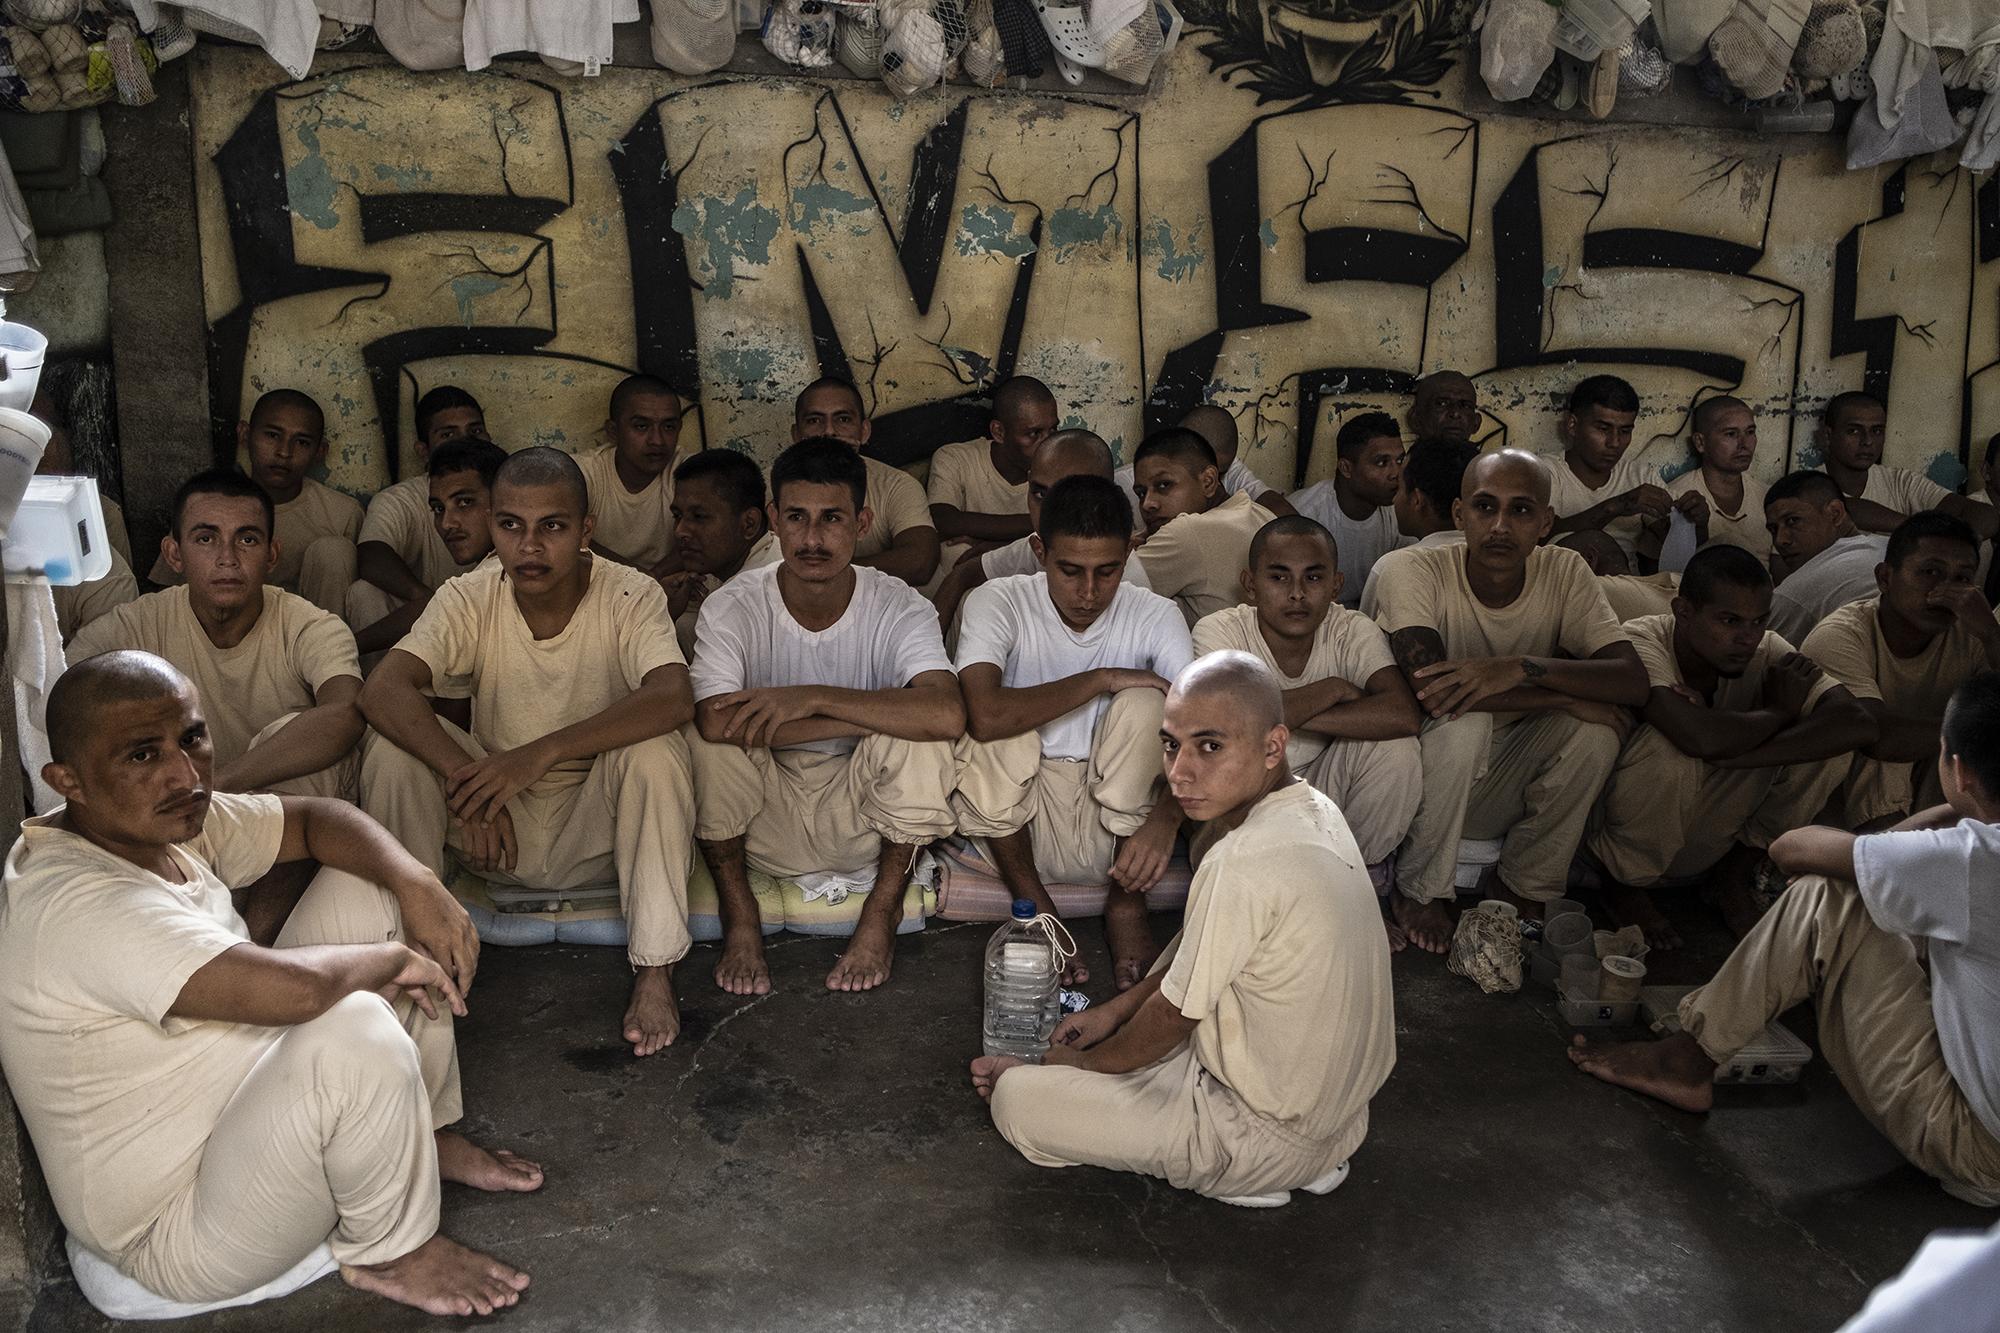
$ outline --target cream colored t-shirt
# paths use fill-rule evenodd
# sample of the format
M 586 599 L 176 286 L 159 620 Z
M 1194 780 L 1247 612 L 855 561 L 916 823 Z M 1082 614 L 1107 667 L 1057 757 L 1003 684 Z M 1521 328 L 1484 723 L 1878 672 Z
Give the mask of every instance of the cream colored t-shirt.
M 1360 688 L 1377 672 L 1395 665 L 1385 634 L 1371 619 L 1334 604 L 1315 633 L 1303 673 L 1295 677 L 1284 673 L 1261 632 L 1255 607 L 1247 604 L 1224 609 L 1202 618 L 1192 629 L 1196 656 L 1224 650 L 1245 651 L 1265 662 L 1278 677 L 1282 689 L 1289 691 L 1338 676 Z M 1295 772 L 1321 756 L 1333 741 L 1328 737 L 1294 728 L 1288 744 L 1287 760 Z
M 198 839 L 172 848 L 186 883 L 171 883 L 59 826 L 61 812 L 25 821 L 6 863 L 0 914 L 0 1063 L 33 1139 L 59 1215 L 79 1242 L 117 1263 L 148 1231 L 174 1198 L 193 1185 L 212 1132 L 232 1095 L 286 1028 L 175 1018 L 167 1013 L 192 975 L 220 954 L 250 939 L 229 892 L 255 881 L 276 862 L 285 823 L 277 796 L 216 793 Z
M 1899 514 L 1906 516 L 1936 508 L 1953 493 L 1919 472 L 1877 464 L 1871 467 L 1861 499 L 1881 505 Z
M 291 501 L 274 506 L 274 538 L 279 547 L 277 564 L 267 579 L 270 584 L 288 590 L 296 590 L 306 549 L 322 537 L 339 537 L 353 543 L 358 540 L 364 515 L 359 501 L 307 477 L 299 495 Z M 163 587 L 183 584 L 185 579 L 168 565 L 163 554 L 157 558 L 148 580 Z
M 259 731 L 284 715 L 314 706 L 318 690 L 329 681 L 343 676 L 362 677 L 353 632 L 340 620 L 297 595 L 266 585 L 262 609 L 250 633 L 236 646 L 221 650 L 209 639 L 192 609 L 189 590 L 184 586 L 142 596 L 84 627 L 72 642 L 67 657 L 72 663 L 108 650 L 137 649 L 165 658 L 194 681 L 204 706 L 217 764 L 226 765 L 241 757 Z
M 1237 494 L 1206 512 L 1178 515 L 1153 534 L 1137 552 L 1153 592 L 1175 599 L 1190 627 L 1206 615 L 1242 602 L 1239 574 L 1246 568 L 1250 543 L 1258 530 L 1275 516 L 1245 494 Z
M 575 458 L 587 482 L 591 512 L 595 519 L 594 539 L 639 566 L 651 569 L 675 549 L 671 505 L 674 489 L 672 469 L 662 472 L 637 493 L 629 492 L 616 473 L 616 447 L 608 445 Z
M 684 664 L 663 590 L 654 578 L 630 566 L 595 558 L 589 562 L 590 585 L 564 630 L 549 639 L 536 640 L 518 607 L 501 563 L 492 560 L 442 586 L 397 648 L 424 661 L 436 681 L 451 677 L 468 677 L 473 701 L 473 735 L 489 753 L 517 748 L 604 710 L 636 690 L 649 672 L 663 666 Z M 588 757 L 559 763 L 528 789 L 530 794 L 545 795 L 584 781 L 594 761 Z
M 1008 483 L 992 463 L 989 440 L 981 439 L 942 446 L 931 458 L 928 486 L 928 504 L 949 505 L 964 512 L 997 515 L 1025 515 L 1028 511 L 1028 487 L 1025 480 L 1018 484 Z
M 429 501 L 429 478 L 422 475 L 402 480 L 378 492 L 370 501 L 358 537 L 359 543 L 378 542 L 388 546 L 420 580 L 433 589 L 472 567 L 456 565 L 442 538 L 438 534 Z
M 1530 553 L 1523 590 L 1510 605 L 1496 609 L 1481 604 L 1470 589 L 1465 570 L 1467 546 L 1412 547 L 1392 566 L 1383 565 L 1377 619 L 1386 633 L 1423 625 L 1438 631 L 1449 659 L 1565 654 L 1581 661 L 1625 637 L 1584 558 L 1565 547 L 1541 546 Z
M 1604 486 L 1593 489 L 1585 485 L 1575 474 L 1564 455 L 1542 458 L 1551 478 L 1551 505 L 1558 518 L 1569 517 L 1645 484 L 1659 482 L 1655 470 L 1640 463 L 1635 450 L 1629 449 L 1618 462 Z M 1643 528 L 1642 520 L 1635 514 L 1607 522 L 1602 529 L 1617 541 L 1629 559 L 1635 555 Z
M 1974 673 L 1995 667 L 1975 637 L 1956 623 L 1914 658 L 1899 658 L 1891 652 L 1880 630 L 1879 597 L 1846 604 L 1829 613 L 1806 639 L 1802 650 L 1860 699 L 1880 700 L 1891 712 L 1941 721 L 1952 692 Z
M 112 547 L 125 562 L 129 570 L 134 564 L 128 528 L 122 509 L 119 504 L 104 493 L 100 486 L 99 503 L 106 528 L 107 537 Z
M 1647 672 L 1651 687 L 1669 688 L 1688 685 L 1673 648 L 1674 618 L 1671 614 L 1648 615 L 1627 622 L 1624 628 Z M 1746 670 L 1738 677 L 1720 679 L 1710 705 L 1716 710 L 1747 713 L 1764 705 L 1764 675 L 1775 662 L 1796 650 L 1777 633 L 1766 630 Z M 1806 705 L 1808 710 L 1840 683 L 1824 670 L 1808 694 Z
M 896 537 L 909 530 L 934 527 L 924 489 L 910 474 L 874 459 L 864 459 L 867 471 L 866 505 L 874 514 L 870 530 L 857 542 L 854 555 L 858 559 L 872 558 L 887 550 Z
M 1205 850 L 1189 893 L 1182 930 L 1173 943 L 1160 994 L 1197 1024 L 1191 1041 L 1198 1062 L 1253 1110 L 1316 1144 L 1340 1138 L 1357 1144 L 1366 1131 L 1368 1102 L 1386 1079 L 1396 1059 L 1388 947 L 1363 859 L 1337 807 L 1307 783 L 1295 782 L 1258 802 L 1241 825 Z
M 1428 535 L 1416 541 L 1414 546 L 1401 547 L 1385 553 L 1369 573 L 1359 604 L 1360 613 L 1371 618 L 1376 617 L 1379 607 L 1379 588 L 1384 571 L 1402 562 L 1410 551 L 1441 546 L 1464 545 L 1465 535 L 1456 529 L 1449 529 Z
M 136 579 L 128 563 L 113 549 L 110 568 L 104 577 L 74 585 L 54 585 L 50 588 L 60 631 L 67 645 L 81 629 L 115 609 L 136 600 L 140 595 Z
M 1767 564 L 1772 552 L 1772 540 L 1766 524 L 1764 504 L 1768 487 L 1747 473 L 1742 477 L 1743 495 L 1741 509 L 1735 514 L 1725 513 L 1708 487 L 1702 470 L 1698 467 L 1668 483 L 1666 489 L 1676 499 L 1691 492 L 1701 494 L 1709 507 L 1708 545 L 1737 545 Z
M 1615 619 L 1622 624 L 1641 617 L 1671 612 L 1671 604 L 1679 589 L 1680 575 L 1669 570 L 1650 575 L 1605 575 L 1597 578 Z

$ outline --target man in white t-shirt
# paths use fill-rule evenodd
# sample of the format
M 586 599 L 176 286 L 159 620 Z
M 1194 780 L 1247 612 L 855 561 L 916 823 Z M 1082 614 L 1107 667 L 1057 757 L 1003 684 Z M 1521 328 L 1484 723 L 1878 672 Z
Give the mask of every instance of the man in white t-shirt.
M 963 705 L 933 608 L 916 589 L 882 571 L 853 564 L 852 552 L 872 527 L 867 471 L 857 452 L 840 439 L 816 438 L 796 443 L 773 462 L 770 516 L 782 561 L 740 574 L 706 597 L 697 624 L 695 659 L 697 843 L 716 883 L 725 937 L 715 981 L 732 994 L 764 994 L 770 989 L 758 908 L 746 873 L 751 866 L 780 878 L 827 872 L 848 877 L 874 867 L 874 878 L 849 945 L 825 981 L 829 990 L 871 990 L 888 979 L 911 866 L 920 848 L 952 832 L 953 744 L 964 732 Z
M 1178 425 L 1201 436 L 1215 453 L 1222 489 L 1229 496 L 1244 495 L 1276 515 L 1295 512 L 1284 494 L 1264 482 L 1239 456 L 1239 437 L 1234 418 L 1224 408 L 1206 403 L 1190 411 Z M 1133 464 L 1117 468 L 1113 478 L 1123 492 L 1132 493 L 1135 470 Z M 1145 532 L 1142 521 L 1134 532 Z M 1135 520 L 1141 518 L 1135 509 Z
M 495 558 L 444 584 L 411 631 L 368 678 L 361 705 L 373 731 L 363 746 L 363 806 L 436 873 L 448 844 L 487 884 L 496 906 L 586 905 L 614 896 L 625 919 L 634 986 L 620 1029 L 636 1056 L 649 1056 L 672 1042 L 681 1029 L 670 969 L 690 947 L 686 900 L 693 804 L 686 746 L 678 731 L 693 715 L 688 675 L 659 584 L 640 570 L 592 556 L 589 492 L 573 458 L 540 446 L 513 453 L 496 476 L 492 493 Z M 469 732 L 436 715 L 425 692 L 446 679 L 470 681 L 473 727 Z
M 608 444 L 576 456 L 590 494 L 594 526 L 593 553 L 663 580 L 680 569 L 672 529 L 673 467 L 678 453 L 684 406 L 678 391 L 655 376 L 638 374 L 624 378 L 613 390 L 603 431 Z
M 1920 473 L 1881 464 L 1886 442 L 1886 408 L 1878 398 L 1865 391 L 1850 391 L 1833 395 L 1824 407 L 1816 438 L 1823 457 L 1823 471 L 1835 481 L 1850 516 L 1862 532 L 1888 534 L 1905 517 L 1934 508 L 1968 524 L 1983 543 L 1992 541 L 2000 531 L 2000 511 L 1989 504 L 1958 495 Z
M 682 461 L 675 470 L 673 507 L 674 533 L 682 570 L 664 580 L 682 651 L 692 657 L 697 617 L 707 595 L 744 570 L 777 562 L 778 544 L 766 521 L 766 489 L 762 470 L 746 455 L 727 448 L 703 450 Z
M 1580 381 L 1572 391 L 1559 427 L 1565 451 L 1561 458 L 1549 461 L 1556 535 L 1583 529 L 1600 529 L 1614 537 L 1629 560 L 1635 560 L 1644 530 L 1663 537 L 1670 512 L 1677 504 L 1630 448 L 1639 406 L 1637 395 L 1629 383 L 1614 375 L 1596 375 Z M 1684 499 L 1677 505 L 1688 512 L 1698 502 Z
M 368 503 L 357 542 L 356 579 L 346 592 L 344 615 L 364 656 L 387 650 L 402 636 L 437 586 L 466 569 L 454 560 L 436 530 L 429 504 L 429 459 L 435 448 L 457 439 L 491 441 L 480 404 L 471 394 L 453 385 L 440 385 L 423 394 L 414 405 L 415 451 L 421 470 L 378 491 Z M 389 616 L 414 604 L 414 609 L 392 621 Z
M 1163 794 L 1157 744 L 1165 688 L 1193 656 L 1185 623 L 1172 602 L 1122 581 L 1130 533 L 1130 503 L 1108 478 L 1078 475 L 1055 484 L 1039 508 L 1034 544 L 1043 572 L 995 579 L 968 596 L 957 658 L 967 717 L 952 805 L 960 834 L 986 839 L 987 853 L 1014 898 L 1034 901 L 1043 913 L 1057 914 L 1046 883 L 1106 886 L 1105 925 L 1119 990 L 1137 983 L 1155 956 L 1143 896 L 1166 868 L 1181 821 L 1178 804 Z M 1070 959 L 1064 981 L 1078 984 L 1090 978 L 1081 958 Z
M 1113 455 L 1101 437 L 1085 429 L 1058 431 L 1040 446 L 1030 470 L 1028 485 L 1029 522 L 1036 524 L 1043 499 L 1058 482 L 1073 476 L 1114 478 Z M 933 598 L 942 625 L 950 629 L 966 594 L 996 578 L 1039 573 L 1042 566 L 1030 535 L 959 563 L 943 581 Z M 1122 582 L 1143 588 L 1148 587 L 1139 560 L 1129 550 Z
M 1414 818 L 1422 792 L 1419 734 L 1423 716 L 1380 628 L 1371 620 L 1336 604 L 1341 582 L 1336 543 L 1324 527 L 1303 514 L 1274 518 L 1253 539 L 1242 581 L 1248 604 L 1212 613 L 1193 627 L 1195 652 L 1247 651 L 1270 666 L 1283 687 L 1290 768 L 1340 807 L 1380 889 L 1393 883 L 1393 856 Z M 1399 950 L 1405 940 L 1392 923 L 1390 943 Z
M 2000 905 L 1992 891 L 2000 869 L 2000 676 L 1986 671 L 1960 686 L 1948 706 L 1938 769 L 1947 803 L 1919 813 L 1887 833 L 1863 836 L 1825 826 L 1795 829 L 1772 842 L 1771 857 L 1793 882 L 1708 983 L 1681 1000 L 1678 1032 L 1660 1042 L 1571 1047 L 1571 1060 L 1592 1075 L 1696 1113 L 1711 1109 L 1714 1071 L 1795 1004 L 1814 1003 L 1821 1052 L 1861 1112 L 1911 1161 L 1954 1195 L 1983 1207 L 2000 1206 L 2000 997 Z
M 1023 375 L 1001 382 L 993 391 L 991 418 L 986 438 L 942 446 L 932 455 L 927 488 L 930 513 L 943 543 L 983 549 L 1027 537 L 1031 530 L 1026 517 L 1028 475 L 1036 453 L 1057 428 L 1060 407 L 1044 383 Z
M 1463 543 L 1465 535 L 1457 528 L 1454 516 L 1466 468 L 1480 455 L 1478 447 L 1465 441 L 1436 436 L 1416 439 L 1407 451 L 1393 507 L 1400 535 L 1407 541 L 1380 557 L 1367 576 L 1358 605 L 1361 614 L 1374 618 L 1377 607 L 1377 590 L 1385 571 L 1409 559 L 1412 550 Z
M 864 457 L 870 523 L 855 545 L 851 563 L 857 566 L 878 569 L 918 588 L 930 587 L 941 560 L 940 538 L 922 486 L 909 473 L 876 459 Z M 825 375 L 802 390 L 795 402 L 792 443 L 825 436 L 844 442 L 859 455 L 873 433 L 860 391 L 848 380 Z
M 1773 545 L 1773 564 L 1779 579 L 1772 603 L 1771 628 L 1789 642 L 1801 645 L 1818 623 L 1838 607 L 1872 596 L 1876 592 L 1875 569 L 1886 554 L 1887 536 L 1857 531 L 1835 482 L 1821 472 L 1794 472 L 1774 483 L 1766 493 L 1765 514 Z
M 1336 475 L 1290 495 L 1289 501 L 1296 512 L 1314 520 L 1331 533 L 1339 556 L 1340 604 L 1350 609 L 1358 606 L 1370 573 L 1381 556 L 1414 541 L 1402 535 L 1395 505 L 1406 457 L 1399 427 L 1387 413 L 1373 412 L 1357 415 L 1342 425 L 1336 440 L 1338 459 Z

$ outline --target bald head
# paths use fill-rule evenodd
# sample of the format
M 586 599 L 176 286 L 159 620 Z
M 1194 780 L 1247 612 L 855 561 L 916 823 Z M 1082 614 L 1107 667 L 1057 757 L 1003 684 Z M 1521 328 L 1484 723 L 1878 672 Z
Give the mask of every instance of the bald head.
M 1541 504 L 1548 505 L 1551 493 L 1551 478 L 1545 464 L 1534 455 L 1523 450 L 1507 448 L 1480 455 L 1466 468 L 1462 485 L 1461 498 L 1468 500 L 1480 490 L 1508 484 L 1530 490 Z
M 1245 651 L 1227 650 L 1210 653 L 1190 664 L 1176 677 L 1168 701 L 1213 702 L 1225 705 L 1231 717 L 1240 719 L 1239 732 L 1264 733 L 1283 724 L 1283 693 L 1277 677 L 1265 663 Z
M 59 764 L 75 764 L 89 738 L 101 731 L 104 714 L 114 705 L 172 698 L 194 688 L 185 675 L 164 659 L 145 652 L 122 650 L 95 655 L 70 667 L 58 680 L 47 698 L 46 718 L 52 758 Z
M 1706 435 L 1711 431 L 1718 419 L 1724 412 L 1733 411 L 1748 413 L 1752 410 L 1741 399 L 1729 396 L 1717 396 L 1704 400 L 1694 408 L 1691 426 L 1692 433 Z
M 497 495 L 503 488 L 531 488 L 554 487 L 566 490 L 576 505 L 576 514 L 580 517 L 589 511 L 588 487 L 582 472 L 571 455 L 561 450 L 538 446 L 516 451 L 500 466 L 493 479 L 492 488 Z
M 1077 428 L 1058 431 L 1043 444 L 1037 454 L 1031 475 L 1049 485 L 1068 476 L 1091 475 L 1112 478 L 1115 473 L 1115 461 L 1108 445 L 1096 432 Z
M 1192 410 L 1180 421 L 1182 426 L 1202 436 L 1225 466 L 1236 457 L 1238 446 L 1238 434 L 1235 420 L 1226 410 L 1214 405 L 1203 405 Z

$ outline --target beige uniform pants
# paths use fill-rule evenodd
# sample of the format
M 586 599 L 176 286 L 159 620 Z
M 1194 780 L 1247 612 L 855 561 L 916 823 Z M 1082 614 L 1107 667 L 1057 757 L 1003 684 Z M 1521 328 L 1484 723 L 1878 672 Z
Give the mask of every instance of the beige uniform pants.
M 1146 1068 L 1124 1075 L 1093 1073 L 1068 1067 L 1023 1065 L 1005 1071 L 994 1088 L 990 1107 L 996 1129 L 1032 1163 L 1046 1167 L 1090 1165 L 1145 1174 L 1211 1197 L 1232 1197 L 1295 1189 L 1328 1174 L 1358 1147 L 1367 1129 L 1365 1109 L 1350 1128 L 1331 1141 L 1311 1142 L 1253 1111 L 1200 1065 L 1190 1044 Z
M 296 593 L 337 617 L 343 615 L 347 591 L 355 581 L 357 562 L 357 545 L 345 537 L 330 535 L 315 539 L 302 554 Z
M 1856 827 L 1891 816 L 1905 816 L 1943 801 L 1934 757 L 1922 761 L 1889 763 L 1856 754 L 1845 787 L 1845 826 Z
M 695 775 L 698 839 L 717 842 L 743 837 L 750 867 L 780 878 L 823 872 L 847 874 L 875 866 L 882 842 L 921 846 L 948 836 L 955 827 L 949 801 L 954 776 L 953 743 L 911 741 L 878 734 L 863 737 L 853 751 L 843 755 L 803 749 L 753 749 L 708 743 L 687 728 Z
M 1788 1007 L 1814 1000 L 1821 1051 L 1858 1108 L 1913 1164 L 1944 1183 L 1949 1192 L 1982 1206 L 2000 1205 L 2000 1145 L 1978 1120 L 1947 1069 L 1937 1036 L 1928 979 L 1909 940 L 1876 926 L 1854 884 L 1814 876 L 1798 878 L 1728 958 L 1711 983 L 1684 997 L 1679 1010 L 1683 1027 L 1718 1064 L 1731 1057 Z
M 212 1131 L 196 1179 L 124 1258 L 121 1267 L 155 1294 L 189 1303 L 241 1296 L 281 1275 L 324 1241 L 342 1264 L 373 1265 L 406 1255 L 435 1235 L 438 1226 L 440 1186 L 433 1133 L 462 1115 L 451 1013 L 432 1021 L 406 999 L 395 1008 L 373 993 L 352 993 L 317 1018 L 282 1031 L 228 1102 Z M 329 869 L 317 874 L 278 938 L 277 948 L 401 940 L 400 915 L 391 894 L 352 875 Z
M 1417 737 L 1377 741 L 1333 741 L 1320 756 L 1295 770 L 1295 774 L 1338 805 L 1367 864 L 1376 865 L 1391 856 L 1409 833 L 1423 796 L 1423 751 Z
M 1428 721 L 1421 735 L 1423 798 L 1397 863 L 1398 891 L 1420 902 L 1454 897 L 1454 875 L 1460 840 L 1505 838 L 1498 870 L 1509 889 L 1527 900 L 1548 901 L 1562 896 L 1571 863 L 1593 804 L 1616 761 L 1621 742 L 1613 729 L 1554 710 L 1520 715 L 1511 721 L 1485 713 L 1471 713 L 1449 721 Z
M 1637 888 L 1699 875 L 1719 862 L 1736 842 L 1763 850 L 1781 833 L 1810 824 L 1832 796 L 1850 766 L 1847 756 L 1774 768 L 1722 769 L 1682 752 L 1662 731 L 1641 725 L 1624 748 L 1590 824 L 1587 847 L 1615 880 Z
M 692 945 L 687 924 L 687 886 L 692 851 L 689 836 L 695 818 L 687 745 L 676 733 L 598 754 L 583 781 L 551 790 L 525 792 L 508 806 L 519 847 L 514 870 L 481 872 L 489 881 L 557 891 L 616 884 L 628 934 L 628 958 L 633 967 L 668 965 L 680 959 Z M 363 807 L 421 861 L 441 874 L 444 849 L 461 835 L 446 806 L 442 779 L 417 758 L 372 730 L 364 740 L 362 770 Z M 467 753 L 484 758 L 485 750 L 470 734 L 441 718 L 438 723 Z
M 342 616 L 349 627 L 357 633 L 393 613 L 404 605 L 403 599 L 395 597 L 366 580 L 357 579 L 350 583 L 343 595 Z
M 1087 760 L 1043 759 L 1037 731 L 994 742 L 957 741 L 957 785 L 950 802 L 959 833 L 967 837 L 992 838 L 1030 829 L 1036 870 L 1046 884 L 1103 884 L 1116 857 L 1117 840 L 1137 833 L 1152 809 L 1163 774 L 1158 736 L 1165 697 L 1158 689 L 1136 688 L 1116 693 L 1098 724 Z
M 327 797 L 353 803 L 358 796 L 361 765 L 360 747 L 357 747 L 335 763 L 317 772 L 300 776 L 273 785 L 267 790 L 279 794 Z M 251 742 L 252 750 L 271 740 L 301 714 L 293 712 L 278 718 L 258 732 Z

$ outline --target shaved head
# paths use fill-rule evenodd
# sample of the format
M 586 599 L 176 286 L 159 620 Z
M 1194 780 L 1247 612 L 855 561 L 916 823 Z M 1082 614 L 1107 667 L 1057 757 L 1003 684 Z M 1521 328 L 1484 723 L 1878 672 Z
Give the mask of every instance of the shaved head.
M 1248 731 L 1266 732 L 1283 724 L 1284 711 L 1282 689 L 1276 676 L 1265 663 L 1245 651 L 1227 650 L 1207 654 L 1186 667 L 1174 681 L 1170 696 L 1191 702 L 1211 700 L 1225 702 L 1231 715 L 1242 719 Z
M 1546 465 L 1534 455 L 1521 449 L 1507 448 L 1479 455 L 1466 468 L 1462 484 L 1461 498 L 1470 499 L 1489 478 L 1497 479 L 1504 476 L 1527 482 L 1540 503 L 1548 505 L 1551 493 L 1551 478 Z
M 1238 432 L 1234 418 L 1226 410 L 1214 405 L 1203 405 L 1192 410 L 1181 421 L 1180 425 L 1204 437 L 1219 458 L 1235 458 L 1238 446 Z
M 588 486 L 580 469 L 571 455 L 558 449 L 538 446 L 521 450 L 510 455 L 495 474 L 492 485 L 496 492 L 503 487 L 560 487 L 568 490 L 576 502 L 579 517 L 589 511 Z
M 1706 434 L 1711 428 L 1717 416 L 1725 409 L 1735 409 L 1747 412 L 1751 410 L 1741 399 L 1728 396 L 1719 396 L 1703 400 L 1693 411 L 1691 425 L 1692 433 Z
M 132 649 L 101 653 L 71 666 L 57 681 L 47 700 L 46 719 L 52 759 L 61 764 L 73 764 L 80 755 L 86 738 L 99 728 L 101 715 L 109 705 L 174 697 L 194 688 L 188 678 L 165 659 Z
M 1600 529 L 1583 529 L 1564 534 L 1554 544 L 1577 552 L 1582 555 L 1594 575 L 1603 576 L 1630 574 L 1630 565 L 1624 551 L 1613 537 Z
M 1086 429 L 1077 428 L 1060 431 L 1053 435 L 1041 446 L 1035 461 L 1035 473 L 1041 474 L 1045 472 L 1053 478 L 1081 475 L 1094 475 L 1112 479 L 1115 473 L 1115 462 L 1109 446 L 1098 434 Z

